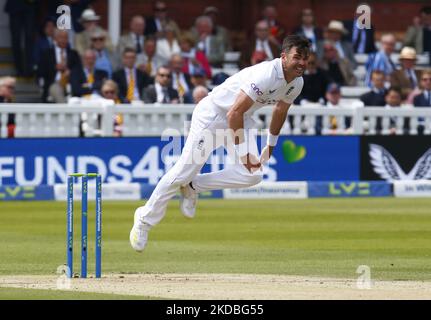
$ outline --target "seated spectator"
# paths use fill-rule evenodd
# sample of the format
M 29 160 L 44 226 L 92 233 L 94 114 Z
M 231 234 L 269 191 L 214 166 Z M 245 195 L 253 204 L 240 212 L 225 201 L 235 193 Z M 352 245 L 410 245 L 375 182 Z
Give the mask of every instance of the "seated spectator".
M 319 59 L 322 59 L 324 54 L 324 44 L 329 41 L 333 43 L 338 53 L 338 55 L 341 59 L 345 59 L 349 62 L 351 70 L 355 69 L 357 65 L 354 55 L 352 45 L 350 42 L 342 40 L 343 35 L 347 34 L 347 31 L 341 21 L 333 20 L 329 24 L 327 28 L 324 33 L 324 39 L 318 42 L 317 47 L 317 54 Z
M 371 82 L 372 84 L 371 91 L 364 94 L 360 96 L 360 100 L 364 103 L 364 106 L 385 106 L 386 102 L 385 101 L 385 96 L 387 91 L 385 87 L 385 76 L 383 72 L 379 70 L 373 70 L 371 78 Z
M 145 103 L 149 103 L 151 104 L 155 103 L 170 104 L 175 104 L 179 103 L 179 99 L 178 92 L 172 88 L 171 83 L 171 73 L 169 67 L 163 66 L 158 68 L 155 80 L 155 84 L 148 87 L 144 90 L 143 97 Z
M 206 75 L 204 70 L 200 68 L 195 68 L 191 74 L 190 74 L 192 86 L 195 87 L 200 86 L 202 86 L 206 87 L 210 92 L 210 90 L 207 86 L 207 80 Z
M 77 67 L 71 70 L 71 84 L 72 96 L 80 97 L 87 96 L 94 94 L 99 94 L 103 82 L 108 78 L 108 74 L 106 71 L 97 69 L 95 66 L 96 62 L 96 53 L 92 50 L 86 50 L 82 58 L 83 67 Z
M 119 41 L 118 48 L 117 52 L 120 57 L 126 48 L 134 48 L 138 56 L 143 50 L 145 38 L 144 35 L 145 23 L 145 19 L 140 15 L 134 15 L 130 21 L 129 30 L 127 34 L 122 35 Z
M 207 16 L 201 16 L 196 19 L 195 23 L 195 27 L 197 32 L 196 44 L 196 48 L 200 51 L 204 52 L 211 66 L 218 68 L 222 67 L 224 59 L 225 49 L 224 44 L 221 39 L 214 36 L 213 33 L 213 23 L 211 19 Z
M 16 84 L 16 79 L 12 77 L 2 77 L 4 78 L 0 78 L 0 103 L 12 103 L 14 100 L 14 96 Z M 15 123 L 15 115 L 13 114 L 8 114 L 7 123 L 6 122 L 7 130 L 7 137 L 10 138 L 14 137 Z M 2 124 L 0 121 L 0 131 L 1 129 Z
M 156 55 L 159 56 L 163 65 L 169 63 L 169 62 L 173 54 L 179 54 L 181 51 L 175 32 L 173 28 L 168 25 L 165 29 L 165 33 L 163 38 L 157 40 L 156 47 Z
M 178 93 L 180 103 L 193 103 L 192 93 L 193 85 L 190 78 L 190 75 L 183 73 L 184 61 L 180 54 L 175 54 L 171 57 L 169 66 L 170 66 L 172 78 L 172 86 Z
M 34 69 L 37 70 L 37 68 L 40 63 L 43 52 L 54 47 L 54 35 L 56 28 L 56 19 L 51 17 L 45 19 L 41 31 L 40 36 L 37 40 L 34 47 L 33 59 L 34 65 Z
M 414 99 L 413 103 L 415 107 L 431 107 L 431 69 L 427 69 L 422 72 L 420 80 L 420 86 L 422 90 L 421 94 L 418 95 L 414 97 Z M 419 123 L 418 132 L 419 134 L 423 134 L 425 127 L 425 123 L 424 118 L 419 118 Z
M 112 80 L 106 80 L 103 84 L 101 88 L 101 96 L 106 99 L 111 100 L 113 100 L 115 104 L 121 104 L 121 101 L 118 96 L 119 92 L 117 84 Z M 121 114 L 117 114 L 115 115 L 114 124 L 114 136 L 116 137 L 120 137 L 122 136 L 123 126 L 123 115 Z
M 331 81 L 335 82 L 341 86 L 354 86 L 356 83 L 356 79 L 354 75 L 350 65 L 347 59 L 340 57 L 334 43 L 330 41 L 326 41 L 323 45 L 323 56 L 320 62 L 320 66 L 322 70 L 326 71 Z
M 399 88 L 394 87 L 390 87 L 387 92 L 385 96 L 386 105 L 385 106 L 386 109 L 398 108 L 401 107 L 402 98 L 401 91 Z M 397 133 L 396 118 L 397 117 L 390 117 L 389 130 L 389 134 L 393 135 Z M 405 121 L 404 126 L 404 132 L 408 132 L 408 128 L 407 121 Z
M 224 45 L 226 51 L 228 51 L 232 50 L 232 49 L 229 32 L 226 28 L 218 24 L 217 21 L 219 15 L 219 11 L 215 6 L 210 6 L 205 8 L 203 15 L 210 17 L 212 21 L 213 25 L 213 36 L 214 36 L 220 39 L 220 40 Z
M 307 38 L 311 41 L 312 45 L 312 51 L 316 51 L 317 47 L 317 43 L 322 40 L 322 30 L 315 26 L 315 21 L 313 11 L 308 8 L 303 10 L 302 9 L 301 18 L 301 25 L 294 29 L 293 33 Z
M 75 43 L 74 47 L 81 56 L 87 49 L 91 49 L 92 42 L 91 41 L 91 37 L 94 32 L 98 31 L 102 32 L 106 35 L 105 39 L 106 43 L 105 44 L 105 48 L 112 53 L 113 51 L 113 47 L 112 42 L 106 31 L 101 27 L 97 24 L 100 20 L 100 16 L 96 15 L 95 11 L 92 9 L 86 9 L 81 16 L 80 21 L 85 30 L 75 35 Z
M 420 71 L 416 70 L 415 71 L 416 53 L 415 49 L 408 47 L 404 47 L 401 52 L 399 58 L 401 69 L 395 70 L 390 76 L 390 82 L 392 87 L 397 87 L 401 88 L 403 102 L 407 99 L 413 91 L 413 90 L 417 88 L 419 84 L 420 75 Z
M 277 9 L 272 5 L 266 5 L 264 9 L 263 10 L 262 16 L 264 21 L 266 21 L 269 27 L 270 31 L 269 41 L 274 45 L 280 47 L 283 41 L 286 34 L 284 27 L 281 24 L 277 19 L 278 15 Z
M 54 37 L 55 39 L 55 44 L 54 48 L 46 50 L 43 54 L 38 69 L 38 75 L 42 80 L 43 91 L 42 98 L 44 102 L 66 103 L 66 97 L 70 92 L 70 71 L 81 66 L 81 61 L 77 52 L 69 47 L 68 42 L 68 31 L 56 30 Z
M 176 22 L 167 16 L 167 11 L 168 9 L 166 3 L 163 1 L 155 1 L 153 8 L 153 16 L 146 18 L 146 22 L 145 33 L 146 36 L 152 36 L 158 39 L 163 37 L 167 26 L 171 27 L 174 31 L 177 37 L 179 36 L 180 30 Z
M 251 41 L 248 42 L 249 44 L 243 51 L 241 54 L 240 63 L 240 67 L 243 68 L 253 65 L 257 64 L 263 61 L 268 61 L 272 60 L 280 55 L 280 48 L 269 41 L 270 31 L 269 27 L 267 22 L 262 20 L 256 23 L 255 28 L 255 38 Z
M 118 68 L 118 64 L 115 55 L 110 52 L 106 47 L 106 38 L 107 36 L 105 31 L 98 30 L 92 33 L 91 38 L 91 49 L 95 51 L 96 55 L 96 59 L 95 66 L 96 69 L 105 71 L 108 75 L 111 79 L 113 71 Z
M 320 115 L 316 120 L 316 134 L 320 135 L 321 134 L 344 134 L 351 133 L 351 119 L 345 117 L 344 129 L 338 122 L 337 117 L 333 116 L 329 116 L 329 128 L 325 128 L 324 125 L 323 120 Z M 330 83 L 326 89 L 326 95 L 325 93 L 326 101 L 326 106 L 332 108 L 341 108 L 340 104 L 341 94 L 340 86 L 336 83 Z
M 137 60 L 136 64 L 137 64 L 139 70 L 143 72 L 148 76 L 154 79 L 158 67 L 162 66 L 162 60 L 157 54 L 157 43 L 155 38 L 148 37 L 145 42 L 143 52 L 137 56 Z
M 366 84 L 371 87 L 371 73 L 375 70 L 380 70 L 384 72 L 386 79 L 384 80 L 389 82 L 390 74 L 396 70 L 396 67 L 394 63 L 391 59 L 391 54 L 394 53 L 396 41 L 395 36 L 391 34 L 384 34 L 381 38 L 381 50 L 374 54 L 369 54 L 369 59 L 366 64 L 367 73 L 366 76 Z
M 323 104 L 325 99 L 326 88 L 327 88 L 330 81 L 329 77 L 326 71 L 322 70 L 318 65 L 317 60 L 317 55 L 313 52 L 311 52 L 308 61 L 307 68 L 303 76 L 304 81 L 304 85 L 300 95 L 298 97 L 295 102 L 295 104 L 305 104 L 309 102 L 315 103 L 319 102 Z
M 119 88 L 119 97 L 122 102 L 126 103 L 130 103 L 135 100 L 142 100 L 141 94 L 146 86 L 152 83 L 152 79 L 144 73 L 135 67 L 136 61 L 136 53 L 134 49 L 130 48 L 125 48 L 122 58 L 123 62 L 123 68 L 114 72 L 112 79 L 116 82 Z
M 194 47 L 195 43 L 191 35 L 186 34 L 181 37 L 179 42 L 181 50 L 181 55 L 184 60 L 184 66 L 183 73 L 189 74 L 196 68 L 201 68 L 205 71 L 207 78 L 211 79 L 212 75 L 211 68 L 207 59 L 204 52 L 195 49 Z
M 420 24 L 415 24 L 409 27 L 406 33 L 404 41 L 404 45 L 415 48 L 416 52 L 419 54 L 426 52 L 431 52 L 431 6 L 426 6 L 420 9 Z
M 419 107 L 431 107 L 431 69 L 423 70 L 420 79 L 420 86 L 422 90 L 421 92 L 422 93 L 414 97 L 414 106 Z
M 326 92 L 326 106 L 331 107 L 340 107 L 341 91 L 339 85 L 334 83 L 328 85 Z M 331 134 L 344 133 L 348 133 L 351 121 L 351 119 L 345 118 L 345 125 L 343 130 L 335 116 L 331 116 L 329 120 L 330 124 L 330 128 L 329 133 Z
M 208 91 L 209 92 L 207 88 L 203 86 L 196 86 L 193 90 L 193 101 L 196 105 L 197 104 L 208 95 Z

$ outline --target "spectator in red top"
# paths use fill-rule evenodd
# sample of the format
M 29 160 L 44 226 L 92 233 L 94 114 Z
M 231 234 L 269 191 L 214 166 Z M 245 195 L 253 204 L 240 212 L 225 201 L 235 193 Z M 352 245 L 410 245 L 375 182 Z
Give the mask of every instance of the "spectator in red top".
M 211 68 L 209 64 L 208 60 L 204 52 L 201 51 L 194 48 L 195 42 L 191 36 L 186 34 L 181 37 L 179 41 L 180 46 L 181 50 L 181 55 L 184 59 L 184 63 L 183 72 L 187 74 L 191 74 L 195 68 L 200 68 L 204 69 L 206 74 L 207 78 L 211 79 L 212 77 Z
M 281 25 L 277 19 L 278 15 L 277 9 L 272 5 L 266 5 L 263 11 L 263 20 L 267 21 L 268 24 L 270 29 L 270 35 L 269 39 L 273 44 L 278 46 L 280 47 L 285 35 L 285 29 Z

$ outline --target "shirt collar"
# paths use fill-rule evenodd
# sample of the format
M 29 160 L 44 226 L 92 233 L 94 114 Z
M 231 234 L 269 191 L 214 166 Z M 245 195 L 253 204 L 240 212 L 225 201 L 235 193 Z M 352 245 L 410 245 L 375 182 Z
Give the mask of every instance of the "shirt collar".
M 281 58 L 277 58 L 276 60 L 275 67 L 277 73 L 277 77 L 280 79 L 281 79 L 285 80 L 283 70 L 282 64 L 282 60 Z

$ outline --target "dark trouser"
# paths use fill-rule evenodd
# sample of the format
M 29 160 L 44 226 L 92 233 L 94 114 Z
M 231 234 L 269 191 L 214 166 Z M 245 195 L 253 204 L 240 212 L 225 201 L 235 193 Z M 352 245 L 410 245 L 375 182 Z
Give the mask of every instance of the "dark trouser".
M 9 15 L 9 23 L 11 35 L 12 49 L 16 70 L 18 75 L 31 75 L 33 72 L 33 47 L 35 24 L 35 13 L 31 11 L 25 11 L 21 12 L 15 13 Z

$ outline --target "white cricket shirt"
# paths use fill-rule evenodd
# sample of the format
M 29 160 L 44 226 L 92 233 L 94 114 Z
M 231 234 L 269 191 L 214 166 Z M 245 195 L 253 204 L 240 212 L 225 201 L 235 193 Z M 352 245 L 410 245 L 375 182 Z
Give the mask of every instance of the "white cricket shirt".
M 244 69 L 229 78 L 224 82 L 213 90 L 209 95 L 213 103 L 226 112 L 232 107 L 241 89 L 255 102 L 252 106 L 246 113 L 246 115 L 251 115 L 258 109 L 267 105 L 273 105 L 281 100 L 291 105 L 301 91 L 303 86 L 303 77 L 298 77 L 288 83 L 285 80 L 282 67 L 282 62 L 279 57 L 271 61 L 262 62 L 256 65 Z

